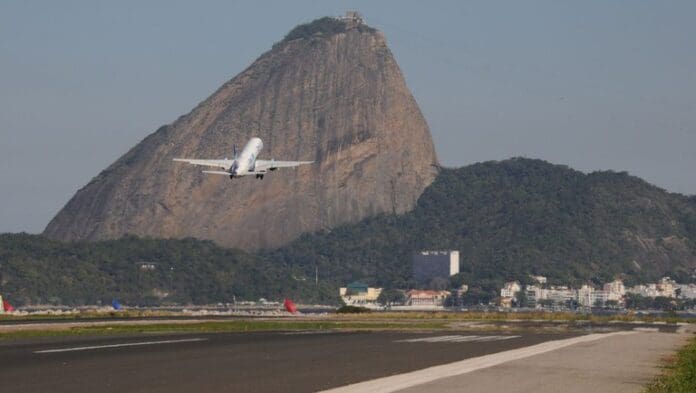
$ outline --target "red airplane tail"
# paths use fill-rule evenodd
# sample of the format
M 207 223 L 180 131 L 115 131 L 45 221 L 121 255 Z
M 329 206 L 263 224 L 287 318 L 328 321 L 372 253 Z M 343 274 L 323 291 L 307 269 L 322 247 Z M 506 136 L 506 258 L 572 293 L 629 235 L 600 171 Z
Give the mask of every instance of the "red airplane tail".
M 284 306 L 287 311 L 293 314 L 297 313 L 297 308 L 293 301 L 291 300 L 286 298 L 284 301 Z
M 15 310 L 13 306 L 6 300 L 3 299 L 3 307 L 6 313 L 7 312 L 12 312 Z

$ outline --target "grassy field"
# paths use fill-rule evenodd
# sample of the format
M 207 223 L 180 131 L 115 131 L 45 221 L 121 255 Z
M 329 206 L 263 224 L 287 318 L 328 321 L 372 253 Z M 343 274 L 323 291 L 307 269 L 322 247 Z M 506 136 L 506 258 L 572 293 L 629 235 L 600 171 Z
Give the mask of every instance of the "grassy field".
M 600 323 L 615 322 L 643 322 L 650 323 L 654 322 L 673 323 L 681 322 L 690 323 L 696 323 L 696 318 L 681 318 L 676 316 L 664 317 L 641 315 L 631 312 L 625 314 L 607 315 L 596 315 L 583 313 L 534 311 L 528 312 L 484 312 L 480 311 L 458 312 L 437 311 L 427 312 L 398 311 L 396 312 L 376 312 L 357 314 L 329 314 L 332 319 L 396 320 L 400 319 L 419 320 L 427 319 L 432 320 L 473 321 L 560 321 L 564 322 L 585 321 Z M 71 314 L 40 314 L 22 315 L 0 314 L 0 322 L 4 320 L 27 321 L 53 319 L 60 320 L 107 319 L 131 319 L 161 317 L 192 317 L 181 312 L 167 311 L 133 310 L 103 312 L 88 311 Z
M 644 393 L 692 393 L 696 392 L 696 338 L 694 338 L 672 358 L 668 360 L 665 372 L 652 383 L 645 388 Z
M 529 329 L 530 323 L 540 332 L 556 329 L 572 329 L 590 324 L 605 324 L 614 322 L 661 323 L 694 322 L 694 320 L 649 317 L 630 314 L 607 316 L 599 316 L 587 314 L 538 312 L 511 313 L 499 312 L 376 312 L 360 314 L 325 314 L 294 316 L 287 315 L 263 316 L 213 316 L 206 320 L 198 320 L 193 316 L 172 312 L 152 312 L 145 310 L 130 310 L 119 312 L 85 312 L 72 315 L 61 315 L 1 316 L 0 320 L 13 320 L 27 323 L 38 322 L 32 326 L 20 325 L 0 325 L 0 340 L 50 336 L 165 333 L 266 331 L 319 330 L 466 330 L 470 329 L 501 330 Z M 47 319 L 56 320 L 55 323 L 42 323 Z
M 529 321 L 566 322 L 583 321 L 597 323 L 622 322 L 640 322 L 651 323 L 655 322 L 670 323 L 696 323 L 696 319 L 692 318 L 666 317 L 659 317 L 632 313 L 612 315 L 600 315 L 566 312 L 545 312 L 541 311 L 525 312 L 480 312 L 476 311 L 462 312 L 451 312 L 437 311 L 435 312 L 383 312 L 364 314 L 360 314 L 357 318 L 366 319 L 410 319 L 414 320 L 423 319 L 437 320 L 507 322 L 512 321 Z M 356 318 L 354 314 L 349 318 Z
M 117 324 L 103 324 L 92 326 L 62 327 L 52 327 L 16 330 L 5 332 L 0 332 L 0 340 L 5 340 L 38 337 L 63 336 L 112 335 L 160 333 L 210 333 L 264 331 L 292 331 L 315 330 L 437 330 L 449 328 L 448 323 L 443 321 L 420 321 L 415 323 L 404 321 L 376 321 L 300 320 L 285 319 L 271 320 L 241 320 L 215 321 L 174 323 L 166 322 L 161 323 L 155 322 L 144 324 L 121 323 Z
M 153 310 L 124 310 L 122 311 L 83 311 L 72 313 L 36 313 L 23 315 L 19 314 L 0 314 L 0 321 L 30 321 L 37 320 L 37 321 L 50 319 L 51 320 L 71 320 L 94 319 L 111 319 L 134 318 L 169 317 L 184 315 L 180 312 Z

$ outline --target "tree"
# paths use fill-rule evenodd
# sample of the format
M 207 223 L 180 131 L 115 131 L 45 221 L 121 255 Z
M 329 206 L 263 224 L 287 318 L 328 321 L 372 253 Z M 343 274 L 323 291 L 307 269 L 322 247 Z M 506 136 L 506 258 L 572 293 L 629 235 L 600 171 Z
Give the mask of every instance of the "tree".
M 605 303 L 605 307 L 608 308 L 614 309 L 618 307 L 619 303 L 617 300 L 607 300 Z
M 465 293 L 460 298 L 462 305 L 470 305 L 489 304 L 494 296 L 491 292 L 485 290 L 479 286 L 469 287 L 469 290 Z
M 666 297 L 662 296 L 657 296 L 654 300 L 653 304 L 656 309 L 667 311 L 675 310 L 676 308 L 676 302 L 671 298 Z
M 383 306 L 388 306 L 396 304 L 405 304 L 406 298 L 404 292 L 400 290 L 396 289 L 384 289 L 377 298 L 377 302 Z
M 542 299 L 537 302 L 545 308 L 547 308 L 552 307 L 554 304 L 555 303 L 553 299 Z
M 525 290 L 520 290 L 515 294 L 515 298 L 517 307 L 526 307 L 529 299 L 528 300 L 527 294 Z
M 653 299 L 643 296 L 639 294 L 631 293 L 627 293 L 625 297 L 626 308 L 631 309 L 648 309 L 653 308 Z
M 457 291 L 451 291 L 450 295 L 444 300 L 444 306 L 447 307 L 458 307 L 462 305 L 462 300 L 458 294 Z
M 428 285 L 428 289 L 437 290 L 446 290 L 449 288 L 450 282 L 448 279 L 443 278 L 439 277 L 436 277 L 432 279 Z
M 449 280 L 450 282 L 450 287 L 453 288 L 458 288 L 463 287 L 461 286 L 465 284 L 465 274 L 463 273 L 457 273 L 457 274 L 450 276 Z
M 577 309 L 579 305 L 577 300 L 575 299 L 569 299 L 565 301 L 564 304 L 568 309 L 573 310 Z

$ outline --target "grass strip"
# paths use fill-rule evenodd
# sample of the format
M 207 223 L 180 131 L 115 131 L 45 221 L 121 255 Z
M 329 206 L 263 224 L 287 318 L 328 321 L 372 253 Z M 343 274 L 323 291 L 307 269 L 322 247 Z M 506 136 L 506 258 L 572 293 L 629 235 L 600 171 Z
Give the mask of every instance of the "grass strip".
M 404 311 L 390 311 L 355 314 L 334 314 L 329 317 L 335 320 L 348 319 L 371 320 L 433 320 L 456 321 L 478 321 L 499 322 L 522 321 L 571 322 L 590 322 L 597 323 L 620 322 L 652 323 L 656 322 L 667 323 L 696 323 L 696 319 L 682 317 L 641 315 L 631 312 L 625 314 L 607 315 L 596 315 L 583 313 L 531 311 L 527 312 L 513 312 L 495 311 L 491 312 L 475 311 L 459 312 L 437 311 L 422 312 Z M 0 315 L 0 321 L 6 320 L 21 321 L 62 320 L 66 321 L 88 319 L 103 320 L 116 319 L 120 320 L 131 319 L 161 317 L 180 318 L 184 319 L 193 316 L 177 312 L 140 310 L 127 310 L 115 312 L 82 312 L 74 314 L 40 314 L 16 316 L 10 314 Z M 262 318 L 274 318 L 274 316 L 257 315 Z M 206 318 L 204 314 L 197 317 Z M 207 317 L 213 318 L 217 315 L 211 315 Z M 234 314 L 227 317 L 235 317 Z
M 692 318 L 668 317 L 659 317 L 632 313 L 612 315 L 597 315 L 580 313 L 532 311 L 528 312 L 481 312 L 477 311 L 459 312 L 436 311 L 430 312 L 416 312 L 404 311 L 402 312 L 388 312 L 357 314 L 346 314 L 346 317 L 354 319 L 400 319 L 419 320 L 419 319 L 460 321 L 487 321 L 494 322 L 527 321 L 568 322 L 578 321 L 583 322 L 605 323 L 612 322 L 638 322 L 651 323 L 655 322 L 672 323 L 684 322 L 689 323 L 696 323 L 696 319 Z
M 130 325 L 126 324 L 74 327 L 63 329 L 58 328 L 14 331 L 0 334 L 0 340 L 41 337 L 68 336 L 121 335 L 132 334 L 163 333 L 213 333 L 236 332 L 275 331 L 291 331 L 314 330 L 322 331 L 335 330 L 437 330 L 449 328 L 449 324 L 442 321 L 390 322 L 318 321 L 276 321 L 239 320 L 233 321 L 186 323 L 159 323 Z
M 675 357 L 671 358 L 667 363 L 665 372 L 661 375 L 644 389 L 644 393 L 692 393 L 696 392 L 696 337 L 691 339 L 687 345 L 677 352 Z

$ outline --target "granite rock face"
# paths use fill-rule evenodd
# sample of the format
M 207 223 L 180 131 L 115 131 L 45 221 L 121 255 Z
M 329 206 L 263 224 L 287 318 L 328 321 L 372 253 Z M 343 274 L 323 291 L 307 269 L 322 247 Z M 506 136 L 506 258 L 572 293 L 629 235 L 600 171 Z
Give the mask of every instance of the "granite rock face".
M 212 240 L 220 245 L 245 249 L 272 248 L 288 242 L 307 232 L 328 229 L 381 213 L 403 213 L 412 209 L 420 195 L 436 176 L 437 159 L 429 129 L 381 32 L 368 27 L 334 20 L 330 31 L 303 30 L 304 34 L 290 34 L 186 115 L 152 133 L 78 191 L 48 225 L 44 234 L 52 238 L 64 240 L 118 238 L 128 234 L 161 238 L 193 237 Z M 234 143 L 240 148 L 252 136 L 259 136 L 265 144 L 260 159 L 315 160 L 314 164 L 295 169 L 280 169 L 257 181 L 253 176 L 231 180 L 227 177 L 201 174 L 201 168 L 171 161 L 174 157 L 197 158 L 231 158 Z

